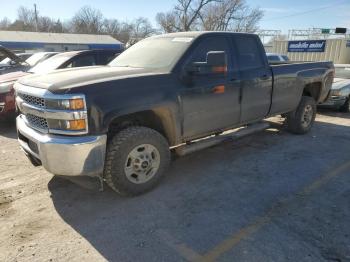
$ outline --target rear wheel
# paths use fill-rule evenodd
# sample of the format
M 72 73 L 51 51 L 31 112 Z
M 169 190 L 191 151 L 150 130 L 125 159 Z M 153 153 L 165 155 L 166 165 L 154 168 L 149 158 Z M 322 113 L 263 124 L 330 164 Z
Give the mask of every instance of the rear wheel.
M 169 146 L 165 138 L 159 133 L 152 129 L 144 127 L 129 127 L 116 134 L 111 140 L 107 148 L 107 153 L 104 174 L 105 181 L 113 190 L 124 196 L 132 196 L 144 193 L 152 189 L 158 184 L 170 162 L 170 155 Z
M 342 112 L 349 113 L 350 111 L 350 97 L 348 98 L 347 99 L 343 106 L 340 107 L 340 111 Z
M 316 115 L 317 110 L 316 108 L 316 104 L 315 100 L 311 97 L 305 96 L 303 96 L 299 105 L 296 110 L 289 113 L 288 112 L 286 120 L 287 122 L 287 127 L 290 132 L 297 134 L 304 134 L 308 132 L 310 132 L 309 131 L 313 125 Z

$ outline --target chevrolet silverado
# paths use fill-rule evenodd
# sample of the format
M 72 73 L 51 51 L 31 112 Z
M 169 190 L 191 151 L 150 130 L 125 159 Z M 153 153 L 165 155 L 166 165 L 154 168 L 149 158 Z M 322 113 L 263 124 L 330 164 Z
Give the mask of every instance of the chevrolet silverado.
M 287 128 L 293 133 L 300 134 L 308 133 L 313 124 L 316 113 L 316 105 L 328 98 L 334 75 L 334 66 L 332 62 L 295 63 L 270 65 L 259 37 L 254 34 L 214 32 L 188 32 L 161 35 L 148 38 L 132 46 L 106 66 L 75 69 L 66 69 L 45 74 L 25 77 L 15 84 L 17 105 L 21 113 L 17 118 L 18 140 L 23 150 L 34 165 L 41 165 L 54 175 L 67 176 L 95 176 L 106 182 L 111 188 L 122 195 L 137 195 L 153 189 L 162 178 L 169 164 L 171 150 L 183 155 L 188 148 L 225 136 L 224 131 L 244 126 L 248 127 L 268 117 L 281 114 L 286 117 Z

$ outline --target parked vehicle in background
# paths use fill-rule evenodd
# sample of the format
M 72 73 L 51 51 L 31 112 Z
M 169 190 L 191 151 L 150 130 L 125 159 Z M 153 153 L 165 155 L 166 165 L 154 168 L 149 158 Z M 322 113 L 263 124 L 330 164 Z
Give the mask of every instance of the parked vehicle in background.
M 342 112 L 350 112 L 350 64 L 335 64 L 335 77 L 332 86 L 329 98 L 326 102 L 319 105 L 321 107 L 333 108 L 338 110 Z
M 274 53 L 267 53 L 267 58 L 269 62 L 286 62 L 290 61 L 287 55 L 285 55 Z
M 15 64 L 16 62 L 12 60 L 10 59 L 12 58 L 7 57 L 3 59 L 0 62 L 0 67 L 3 66 L 10 66 L 11 64 Z M 15 54 L 23 60 L 26 60 L 27 59 L 34 54 L 32 53 L 17 53 Z
M 112 50 L 85 50 L 83 51 L 74 51 L 62 53 L 56 55 L 50 58 L 39 63 L 30 69 L 26 72 L 21 71 L 5 74 L 0 76 L 0 118 L 11 118 L 15 113 L 15 102 L 13 85 L 18 79 L 27 75 L 34 74 L 45 74 L 54 70 L 59 69 L 79 67 L 99 65 L 105 65 L 109 63 L 116 56 L 117 52 Z
M 333 62 L 294 63 L 269 66 L 262 42 L 257 35 L 225 32 L 188 32 L 155 36 L 141 41 L 126 50 L 106 67 L 95 67 L 56 71 L 45 75 L 35 75 L 22 78 L 15 84 L 17 104 L 21 113 L 17 118 L 18 142 L 34 165 L 43 165 L 45 169 L 56 175 L 67 176 L 95 176 L 106 182 L 115 191 L 123 195 L 137 195 L 150 190 L 158 184 L 170 162 L 170 148 L 175 148 L 176 153 L 182 155 L 224 140 L 226 136 L 219 136 L 226 130 L 251 124 L 273 115 L 286 114 L 287 125 L 290 131 L 297 134 L 307 133 L 312 127 L 316 114 L 316 104 L 325 101 L 330 90 L 334 72 Z
M 1 46 L 0 47 L 0 53 L 1 53 L 11 60 L 10 63 L 6 64 L 0 65 L 0 75 L 5 74 L 12 72 L 19 71 L 26 71 L 40 62 L 58 53 L 56 52 L 39 52 L 32 55 L 28 58 L 23 57 L 19 56 L 11 51 Z

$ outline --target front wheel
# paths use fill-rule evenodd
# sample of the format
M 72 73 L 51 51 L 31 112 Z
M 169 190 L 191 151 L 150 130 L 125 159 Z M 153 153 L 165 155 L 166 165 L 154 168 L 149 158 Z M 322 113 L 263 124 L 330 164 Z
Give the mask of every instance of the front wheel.
M 158 132 L 152 129 L 144 127 L 129 127 L 116 134 L 110 141 L 107 147 L 107 153 L 104 171 L 104 177 L 106 182 L 113 190 L 122 195 L 127 196 L 135 196 L 147 192 L 156 186 L 161 179 L 170 162 L 170 155 L 169 146 L 165 138 Z
M 301 100 L 299 105 L 296 110 L 289 113 L 288 112 L 286 120 L 287 122 L 287 127 L 290 132 L 297 134 L 304 134 L 310 131 L 310 130 L 313 125 L 316 115 L 317 109 L 315 100 L 311 97 L 305 96 L 303 96 Z

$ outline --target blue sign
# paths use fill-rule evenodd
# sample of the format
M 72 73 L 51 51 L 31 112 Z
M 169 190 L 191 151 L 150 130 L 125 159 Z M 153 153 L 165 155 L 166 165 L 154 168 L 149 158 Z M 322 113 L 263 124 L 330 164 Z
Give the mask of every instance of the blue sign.
M 288 52 L 324 52 L 325 50 L 326 44 L 326 40 L 308 40 L 304 41 L 289 41 L 288 44 Z

